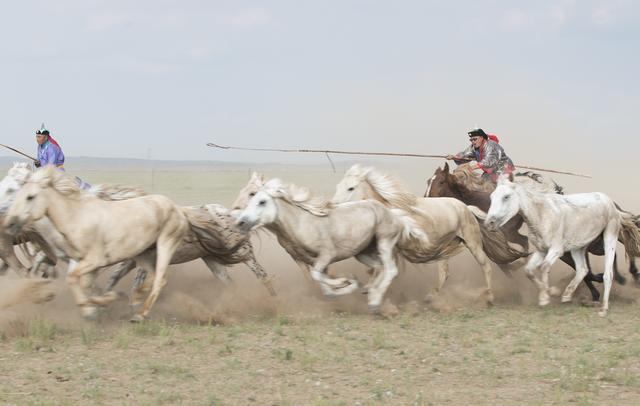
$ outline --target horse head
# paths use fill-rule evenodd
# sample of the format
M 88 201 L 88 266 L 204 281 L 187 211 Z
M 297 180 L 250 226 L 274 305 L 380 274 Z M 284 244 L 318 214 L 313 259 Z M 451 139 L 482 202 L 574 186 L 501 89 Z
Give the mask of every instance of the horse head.
M 0 213 L 5 213 L 11 204 L 17 193 L 28 180 L 32 173 L 31 167 L 28 163 L 24 163 L 14 163 L 12 168 L 10 168 L 7 175 L 0 182 Z
M 254 197 L 259 190 L 265 185 L 265 179 L 264 175 L 254 172 L 246 185 L 239 191 L 238 195 L 234 201 L 231 206 L 231 210 L 232 214 L 236 215 L 247 207 L 249 200 Z
M 491 230 L 496 230 L 505 224 L 519 212 L 520 208 L 520 198 L 516 190 L 518 186 L 514 181 L 514 175 L 512 173 L 500 176 L 496 189 L 491 194 L 491 204 L 485 220 L 485 225 Z

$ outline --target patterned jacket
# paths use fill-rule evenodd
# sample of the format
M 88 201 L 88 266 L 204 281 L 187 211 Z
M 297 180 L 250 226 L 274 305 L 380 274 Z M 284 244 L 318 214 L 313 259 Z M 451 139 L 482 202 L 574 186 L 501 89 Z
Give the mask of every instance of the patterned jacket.
M 496 182 L 499 175 L 503 173 L 509 173 L 515 170 L 512 160 L 507 156 L 504 150 L 498 143 L 488 139 L 484 143 L 478 150 L 471 145 L 463 151 L 456 155 L 456 158 L 463 158 L 475 160 L 477 163 L 477 169 L 481 169 L 487 176 L 483 177 L 489 177 L 492 181 Z M 455 160 L 456 164 L 461 164 L 466 161 Z

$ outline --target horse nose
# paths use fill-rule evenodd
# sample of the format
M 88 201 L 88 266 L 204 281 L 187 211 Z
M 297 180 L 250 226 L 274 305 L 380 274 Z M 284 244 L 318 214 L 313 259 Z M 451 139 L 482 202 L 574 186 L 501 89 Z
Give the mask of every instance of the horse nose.
M 11 217 L 6 227 L 6 229 L 7 233 L 13 236 L 14 235 L 18 234 L 20 227 L 16 217 Z
M 490 229 L 495 229 L 496 227 L 496 223 L 495 219 L 491 218 L 487 218 L 485 222 L 485 225 Z
M 235 222 L 236 227 L 241 231 L 244 232 L 248 231 L 249 227 L 249 223 L 247 221 L 244 217 L 240 218 Z

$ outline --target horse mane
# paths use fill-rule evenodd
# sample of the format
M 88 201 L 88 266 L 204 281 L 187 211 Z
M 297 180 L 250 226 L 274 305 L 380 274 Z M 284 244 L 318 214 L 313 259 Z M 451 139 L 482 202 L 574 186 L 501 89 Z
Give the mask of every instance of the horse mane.
M 330 201 L 321 196 L 314 196 L 308 188 L 295 185 L 290 183 L 286 183 L 279 179 L 275 178 L 268 181 L 261 190 L 265 191 L 266 193 L 275 198 L 279 198 L 316 216 L 323 217 L 329 215 L 330 211 L 334 206 Z
M 462 184 L 468 189 L 472 191 L 479 192 L 491 192 L 495 189 L 495 185 L 487 181 L 477 174 L 472 170 L 469 164 L 464 164 L 459 166 L 450 173 L 454 178 L 457 184 Z
M 128 186 L 120 184 L 102 184 L 93 186 L 86 192 L 102 200 L 111 201 L 120 201 L 147 195 L 146 191 L 140 188 Z
M 374 167 L 363 167 L 357 164 L 353 166 L 346 172 L 345 176 L 352 176 L 368 183 L 371 188 L 387 203 L 393 207 L 405 210 L 413 210 L 417 202 L 417 197 L 413 194 L 406 190 L 401 181 L 391 175 L 379 172 Z
M 47 165 L 47 166 L 33 173 L 30 179 L 33 183 L 48 184 L 58 192 L 70 198 L 81 198 L 82 192 L 74 177 L 71 176 L 51 165 Z
M 541 175 L 533 172 L 527 171 L 528 172 L 516 173 L 514 177 L 514 182 L 528 189 L 541 193 L 564 194 L 564 188 L 552 180 L 548 180 Z
M 564 194 L 564 189 L 553 180 L 549 180 L 537 173 L 527 171 L 514 174 L 514 182 L 527 188 L 542 193 Z M 468 164 L 464 164 L 457 167 L 451 174 L 457 183 L 465 185 L 469 190 L 479 192 L 492 192 L 495 188 L 495 184 L 485 180 L 478 174 L 473 171 Z

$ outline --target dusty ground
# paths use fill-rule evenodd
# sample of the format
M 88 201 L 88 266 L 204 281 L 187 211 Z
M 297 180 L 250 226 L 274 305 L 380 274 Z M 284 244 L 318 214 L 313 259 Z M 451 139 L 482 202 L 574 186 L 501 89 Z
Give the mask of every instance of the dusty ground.
M 63 279 L 48 283 L 3 276 L 0 294 L 0 404 L 237 404 L 276 405 L 431 404 L 638 404 L 640 400 L 640 316 L 638 312 L 639 289 L 634 286 L 614 286 L 611 314 L 605 319 L 598 317 L 594 308 L 580 305 L 587 298 L 581 290 L 572 304 L 562 305 L 556 301 L 543 310 L 535 305 L 536 289 L 520 274 L 509 280 L 498 270 L 493 275 L 497 304 L 490 309 L 477 299 L 484 286 L 481 271 L 465 253 L 451 261 L 451 277 L 442 295 L 427 305 L 421 300 L 435 284 L 435 265 L 406 267 L 392 285 L 388 297 L 398 308 L 397 314 L 384 318 L 367 314 L 365 297 L 359 294 L 327 301 L 269 235 L 256 237 L 257 257 L 272 276 L 279 296 L 272 299 L 244 265 L 233 266 L 230 271 L 236 286 L 226 289 L 198 262 L 172 267 L 167 285 L 149 321 L 135 326 L 126 322 L 132 311 L 123 300 L 104 310 L 98 323 L 81 321 Z M 216 202 L 228 204 L 248 174 L 222 174 L 157 174 L 153 187 L 185 204 Z M 364 267 L 350 260 L 333 266 L 333 272 L 365 279 Z M 115 179 L 144 186 L 142 175 L 92 173 L 100 182 Z M 564 288 L 570 273 L 563 264 L 553 269 L 553 283 Z M 298 183 L 312 182 L 317 173 L 290 174 Z M 330 194 L 334 178 L 323 180 L 323 191 Z M 126 293 L 131 281 L 125 278 L 119 288 Z M 49 294 L 56 294 L 52 301 L 41 303 Z M 596 259 L 592 264 L 599 270 L 602 262 Z

